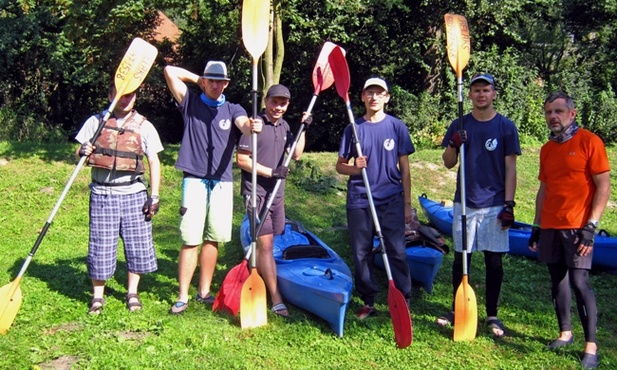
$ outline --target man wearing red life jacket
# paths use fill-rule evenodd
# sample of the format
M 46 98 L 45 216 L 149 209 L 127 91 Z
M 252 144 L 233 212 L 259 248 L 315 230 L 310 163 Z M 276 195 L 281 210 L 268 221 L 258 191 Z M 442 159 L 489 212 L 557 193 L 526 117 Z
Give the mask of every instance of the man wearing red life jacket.
M 151 218 L 159 209 L 160 162 L 157 154 L 163 150 L 158 133 L 151 123 L 133 109 L 136 99 L 136 92 L 122 96 L 115 106 L 110 118 L 93 144 L 90 141 L 100 124 L 104 112 L 92 116 L 86 121 L 75 139 L 82 144 L 76 150 L 76 156 L 88 156 L 88 162 L 91 166 L 90 226 L 89 247 L 87 262 L 88 272 L 93 284 L 93 296 L 88 314 L 100 314 L 105 304 L 104 292 L 106 280 L 112 277 L 116 268 L 118 237 L 122 238 L 125 250 L 128 278 L 126 306 L 132 312 L 143 308 L 138 293 L 138 285 L 142 274 L 157 270 L 157 261 L 153 242 Z M 149 196 L 142 177 L 145 172 L 143 156 L 147 157 L 151 191 Z M 111 102 L 116 94 L 115 85 L 111 85 L 108 97 Z

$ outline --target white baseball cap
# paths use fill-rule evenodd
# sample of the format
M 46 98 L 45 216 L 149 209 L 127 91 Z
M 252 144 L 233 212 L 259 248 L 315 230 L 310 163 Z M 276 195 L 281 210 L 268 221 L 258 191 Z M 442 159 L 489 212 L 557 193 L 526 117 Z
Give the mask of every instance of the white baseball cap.
M 388 92 L 388 88 L 386 83 L 383 79 L 377 78 L 370 78 L 365 82 L 363 90 L 366 90 L 368 87 L 373 86 L 377 86 L 381 87 L 387 92 Z

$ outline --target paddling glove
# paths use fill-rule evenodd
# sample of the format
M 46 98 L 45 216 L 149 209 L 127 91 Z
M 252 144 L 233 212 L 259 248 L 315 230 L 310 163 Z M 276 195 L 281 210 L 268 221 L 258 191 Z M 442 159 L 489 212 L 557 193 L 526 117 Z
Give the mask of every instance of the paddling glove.
M 465 130 L 457 130 L 452 136 L 450 140 L 448 145 L 453 148 L 456 149 L 460 147 L 467 139 L 467 134 Z
M 501 222 L 502 229 L 503 228 L 508 228 L 512 226 L 513 226 L 515 219 L 513 211 L 514 205 L 515 207 L 515 202 L 513 201 L 506 201 L 503 208 L 499 213 L 497 217 Z
M 272 175 L 273 178 L 281 179 L 285 179 L 287 176 L 289 172 L 289 168 L 285 166 L 281 165 L 282 166 L 279 166 L 273 170 Z
M 537 245 L 539 241 L 540 235 L 540 228 L 534 226 L 532 229 L 531 235 L 528 242 L 528 246 L 531 247 L 532 247 L 534 243 Z
M 579 244 L 581 244 L 588 247 L 592 247 L 594 243 L 594 239 L 596 227 L 591 223 L 587 223 L 583 228 L 579 230 Z
M 309 126 L 311 125 L 312 121 L 313 120 L 312 115 L 308 115 L 308 117 L 301 122 L 303 122 L 305 126 L 304 130 L 308 130 Z
M 88 149 L 91 144 L 90 145 L 89 141 L 87 141 L 80 145 L 79 156 L 82 157 L 89 155 L 88 153 Z
M 159 208 L 159 196 L 155 195 L 150 195 L 147 199 L 142 208 L 142 211 L 148 220 L 150 219 L 158 212 Z

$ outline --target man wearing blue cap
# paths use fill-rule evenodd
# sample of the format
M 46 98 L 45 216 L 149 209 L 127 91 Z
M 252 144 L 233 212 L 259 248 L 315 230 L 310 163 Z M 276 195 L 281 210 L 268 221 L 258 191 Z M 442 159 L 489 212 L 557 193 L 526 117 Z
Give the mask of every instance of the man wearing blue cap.
M 276 264 L 273 256 L 274 236 L 282 234 L 285 228 L 285 218 L 284 199 L 285 179 L 290 169 L 284 165 L 285 156 L 293 141 L 293 135 L 287 122 L 283 117 L 289 106 L 291 97 L 289 89 L 283 85 L 277 84 L 272 86 L 268 89 L 265 99 L 265 108 L 260 114 L 260 118 L 264 123 L 262 131 L 258 137 L 257 146 L 258 150 L 257 157 L 257 209 L 259 213 L 261 228 L 257 237 L 257 252 L 256 257 L 257 267 L 269 292 L 272 304 L 272 311 L 276 314 L 282 316 L 288 316 L 288 310 L 277 287 L 277 275 Z M 237 157 L 237 164 L 241 168 L 242 184 L 242 194 L 250 205 L 250 197 L 252 193 L 252 137 L 242 136 L 238 144 Z M 305 134 L 303 129 L 293 153 L 289 153 L 294 160 L 298 160 L 303 152 L 305 144 Z M 270 197 L 274 197 L 271 207 L 264 217 L 261 213 Z M 305 114 L 302 118 L 306 128 L 310 124 L 311 118 Z M 272 194 L 278 180 L 282 181 L 276 194 Z M 251 216 L 252 208 L 247 205 L 247 213 Z
M 199 261 L 200 267 L 199 288 L 194 300 L 211 305 L 215 298 L 210 292 L 210 286 L 218 255 L 218 243 L 231 241 L 233 201 L 232 170 L 232 158 L 238 138 L 243 134 L 247 135 L 261 130 L 261 121 L 249 119 L 246 112 L 240 105 L 228 102 L 223 93 L 229 82 L 226 65 L 220 61 L 208 61 L 202 77 L 182 68 L 171 66 L 165 67 L 164 73 L 167 84 L 183 115 L 184 128 L 182 141 L 175 167 L 183 172 L 182 197 L 180 212 L 180 232 L 183 245 L 180 251 L 178 272 L 179 288 L 178 298 L 169 311 L 173 314 L 181 314 L 188 308 L 189 290 L 193 274 Z M 195 93 L 188 88 L 187 82 L 199 86 L 201 93 Z
M 468 96 L 473 106 L 473 111 L 463 117 L 463 129 L 459 127 L 459 119 L 454 120 L 449 127 L 441 144 L 445 149 L 442 156 L 445 167 L 452 168 L 458 163 L 458 155 L 463 142 L 465 151 L 466 207 L 467 262 L 470 267 L 472 251 L 483 251 L 486 269 L 486 325 L 497 339 L 505 335 L 505 327 L 497 317 L 499 297 L 503 279 L 502 256 L 509 251 L 509 243 L 508 228 L 514 224 L 514 199 L 516 187 L 516 161 L 521 152 L 517 130 L 513 122 L 495 111 L 493 104 L 497 94 L 494 77 L 486 73 L 478 73 L 472 77 Z M 454 219 L 452 232 L 455 252 L 452 274 L 453 292 L 454 297 L 462 279 L 462 216 L 460 168 L 454 200 Z M 437 323 L 441 325 L 452 324 L 456 318 L 453 311 L 438 318 Z

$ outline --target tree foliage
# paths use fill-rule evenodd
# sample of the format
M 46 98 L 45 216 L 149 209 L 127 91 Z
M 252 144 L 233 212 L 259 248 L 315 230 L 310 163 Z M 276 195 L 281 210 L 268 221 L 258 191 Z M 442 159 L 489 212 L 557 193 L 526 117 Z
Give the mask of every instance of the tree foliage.
M 615 142 L 617 102 L 615 96 L 617 76 L 617 0 L 590 2 L 579 0 L 481 0 L 454 2 L 442 0 L 273 0 L 271 45 L 262 61 L 261 86 L 279 82 L 289 86 L 294 97 L 287 118 L 295 126 L 313 93 L 311 75 L 314 64 L 324 42 L 328 40 L 341 45 L 346 51 L 351 74 L 350 98 L 356 116 L 364 112 L 358 94 L 367 77 L 380 76 L 388 81 L 393 96 L 387 110 L 407 123 L 414 142 L 421 146 L 438 145 L 446 126 L 456 115 L 456 80 L 446 58 L 443 14 L 450 12 L 464 15 L 468 19 L 472 44 L 471 58 L 464 75 L 466 81 L 474 72 L 485 71 L 494 74 L 498 85 L 497 109 L 515 122 L 525 140 L 545 140 L 546 130 L 541 112 L 543 97 L 559 88 L 572 95 L 577 103 L 580 123 L 598 133 L 609 142 Z M 137 108 L 154 122 L 166 142 L 178 142 L 182 128 L 181 119 L 162 78 L 162 69 L 166 63 L 174 63 L 197 73 L 201 72 L 208 60 L 221 60 L 227 63 L 232 81 L 225 93 L 229 100 L 250 106 L 251 59 L 242 43 L 240 21 L 242 0 L 22 0 L 16 1 L 0 0 L 0 105 L 0 139 L 71 138 L 87 116 L 107 105 L 104 89 L 131 39 L 138 36 L 151 41 L 157 22 L 157 9 L 162 9 L 183 30 L 176 47 L 167 42 L 156 43 L 161 56 L 141 90 Z M 313 110 L 315 121 L 306 139 L 310 150 L 336 150 L 343 129 L 348 121 L 342 100 L 333 90 L 323 91 Z

